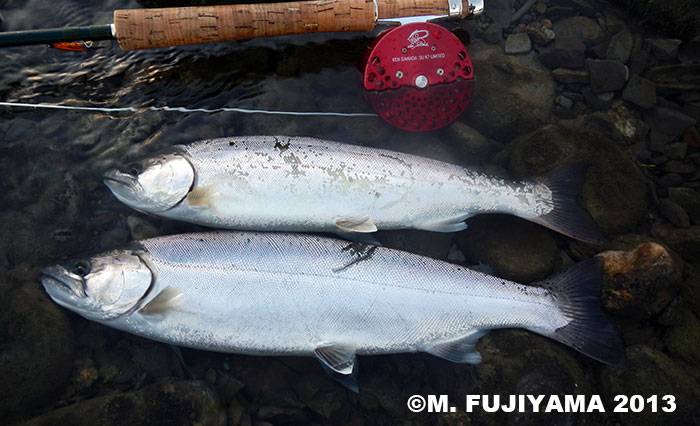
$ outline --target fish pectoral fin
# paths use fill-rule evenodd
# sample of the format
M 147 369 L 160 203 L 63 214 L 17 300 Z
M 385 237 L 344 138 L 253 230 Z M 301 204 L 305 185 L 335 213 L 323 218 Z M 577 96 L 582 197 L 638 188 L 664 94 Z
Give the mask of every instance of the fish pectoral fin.
M 481 330 L 477 329 L 464 336 L 454 340 L 437 344 L 425 351 L 438 357 L 457 363 L 466 363 L 477 364 L 481 362 L 482 358 L 476 347 L 476 342 L 490 330 Z
M 321 363 L 325 371 L 333 378 L 354 392 L 359 392 L 357 383 L 358 369 L 355 350 L 355 347 L 351 345 L 335 344 L 330 344 L 315 348 L 314 353 Z
M 182 305 L 184 301 L 184 295 L 181 289 L 170 286 L 166 286 L 163 290 L 144 306 L 139 311 L 142 315 L 157 318 L 161 318 L 171 310 Z
M 462 215 L 436 221 L 423 223 L 415 225 L 414 228 L 422 230 L 437 232 L 456 232 L 461 231 L 467 228 L 467 225 L 464 221 L 472 215 L 470 214 L 466 215 Z
M 369 233 L 376 232 L 378 229 L 374 222 L 367 216 L 363 217 L 353 218 L 340 218 L 335 221 L 335 225 L 340 231 L 348 233 Z
M 188 193 L 186 197 L 186 201 L 189 206 L 196 207 L 201 207 L 206 208 L 211 207 L 213 202 L 221 193 L 214 185 L 210 185 L 206 186 L 200 187 L 195 187 Z

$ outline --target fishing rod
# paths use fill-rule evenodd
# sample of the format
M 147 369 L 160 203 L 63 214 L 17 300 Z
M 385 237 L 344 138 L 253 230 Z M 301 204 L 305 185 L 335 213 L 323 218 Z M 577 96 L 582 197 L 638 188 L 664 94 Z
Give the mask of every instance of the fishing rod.
M 477 15 L 483 11 L 483 0 L 351 0 L 313 0 L 282 3 L 146 9 L 116 10 L 112 24 L 0 33 L 0 47 L 72 42 L 71 50 L 84 50 L 77 42 L 116 39 L 121 49 L 125 51 L 286 35 L 323 32 L 370 31 L 380 24 L 398 26 L 382 33 L 367 47 L 360 67 L 363 73 L 364 96 L 380 117 L 395 127 L 416 132 L 433 130 L 449 125 L 464 111 L 472 96 L 474 75 L 471 60 L 462 42 L 450 31 L 429 21 L 447 18 L 461 19 Z
M 483 9 L 483 0 L 473 1 L 470 7 L 468 0 L 315 0 L 297 2 L 189 7 L 115 10 L 113 16 L 114 22 L 110 24 L 7 32 L 0 33 L 0 47 L 46 44 L 84 40 L 94 41 L 116 39 L 121 49 L 125 51 L 215 42 L 219 42 L 285 35 L 325 32 L 370 31 L 379 23 L 399 22 L 403 19 L 420 17 L 430 20 L 450 17 L 462 19 Z

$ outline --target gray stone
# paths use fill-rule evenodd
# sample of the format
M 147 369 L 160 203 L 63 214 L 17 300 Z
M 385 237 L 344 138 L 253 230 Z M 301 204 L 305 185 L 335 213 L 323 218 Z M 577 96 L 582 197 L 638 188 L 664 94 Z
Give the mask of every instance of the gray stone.
M 589 84 L 589 75 L 587 71 L 579 70 L 574 70 L 562 68 L 557 68 L 552 71 L 552 75 L 556 81 L 566 84 Z
M 493 268 L 497 276 L 516 281 L 525 283 L 546 277 L 551 274 L 556 265 L 557 255 L 557 246 L 550 232 L 538 225 L 508 216 L 497 216 L 489 215 L 476 217 L 469 220 L 469 227 L 464 231 L 456 235 L 457 243 L 469 259 L 486 264 Z
M 114 392 L 107 395 L 78 402 L 34 418 L 21 425 L 28 426 L 44 426 L 63 425 L 82 426 L 105 425 L 161 425 L 182 426 L 195 424 L 217 426 L 226 426 L 226 411 L 219 398 L 209 385 L 200 381 L 184 381 L 168 378 L 136 391 L 128 392 Z
M 660 156 L 655 156 L 655 157 L 651 159 L 651 163 L 658 166 L 664 164 L 669 161 L 668 158 L 662 155 Z
M 29 282 L 5 293 L 0 301 L 0 375 L 0 416 L 5 424 L 12 424 L 11 420 L 44 407 L 56 401 L 67 386 L 73 369 L 73 334 L 70 322 L 64 310 L 50 300 L 38 284 Z
M 493 44 L 497 44 L 501 42 L 502 38 L 503 27 L 496 23 L 494 23 L 489 25 L 487 29 L 482 33 L 481 38 L 488 43 Z
M 700 226 L 694 226 L 689 228 L 681 228 L 672 230 L 664 240 L 667 245 L 685 259 L 691 262 L 697 262 L 697 259 L 700 259 Z
M 576 102 L 581 102 L 585 100 L 584 96 L 580 93 L 571 91 L 563 91 L 562 94 L 563 95 L 572 100 Z
M 558 97 L 558 104 L 565 108 L 569 109 L 573 107 L 573 101 L 570 99 L 562 95 Z
M 617 368 L 603 365 L 598 373 L 601 384 L 601 392 L 608 397 L 612 398 L 616 395 L 653 395 L 662 393 L 673 395 L 676 402 L 676 409 L 671 412 L 666 412 L 659 410 L 655 412 L 649 411 L 646 415 L 642 416 L 632 412 L 616 414 L 616 418 L 622 426 L 640 426 L 687 425 L 693 424 L 700 409 L 700 389 L 697 385 L 696 380 L 688 371 L 686 366 L 682 363 L 678 363 L 660 350 L 643 345 L 635 345 L 627 348 L 627 356 L 628 362 L 626 368 Z
M 630 68 L 631 73 L 638 74 L 642 74 L 647 64 L 650 52 L 651 46 L 643 40 L 640 36 L 636 43 L 628 62 L 628 65 Z
M 694 126 L 697 120 L 675 109 L 663 106 L 655 106 L 648 111 L 645 115 L 646 120 L 652 130 L 655 130 L 670 136 L 680 136 L 690 127 Z
M 604 60 L 586 59 L 586 68 L 590 75 L 590 83 L 591 89 L 594 93 L 598 93 L 616 91 L 622 89 L 625 85 L 628 75 L 628 70 L 626 66 L 620 62 L 611 60 Z
M 574 353 L 561 345 L 554 344 L 549 340 L 521 330 L 499 330 L 490 333 L 479 342 L 479 349 L 483 357 L 483 362 L 472 367 L 475 383 L 469 383 L 468 388 L 480 394 L 494 395 L 504 392 L 514 395 L 520 394 L 549 395 L 559 394 L 594 393 L 591 383 L 592 379 L 585 368 L 574 357 Z M 488 426 L 523 425 L 561 425 L 567 423 L 569 413 L 537 413 L 529 412 L 508 414 L 498 418 L 485 410 L 474 410 L 467 419 L 443 423 L 453 425 L 479 425 Z M 587 418 L 594 424 L 604 424 L 599 419 L 595 419 L 596 413 Z
M 505 28 L 510 26 L 512 17 L 512 11 L 515 1 L 516 0 L 492 0 L 484 3 L 484 14 L 496 23 Z
M 518 135 L 532 131 L 547 122 L 552 112 L 556 85 L 549 72 L 531 55 L 506 55 L 499 46 L 489 45 L 476 39 L 471 45 L 470 55 L 475 69 L 479 69 L 479 83 L 475 85 L 473 96 L 469 105 L 462 117 L 465 122 L 489 138 L 504 142 Z
M 680 48 L 677 57 L 677 59 L 683 63 L 700 63 L 700 39 L 696 38 L 696 39 L 686 43 Z
M 661 199 L 658 206 L 661 213 L 664 217 L 676 227 L 685 228 L 690 228 L 690 221 L 689 217 L 687 213 L 682 207 L 668 199 Z
M 668 187 L 681 185 L 685 180 L 683 177 L 678 174 L 674 173 L 670 173 L 665 175 L 658 180 L 658 185 L 661 187 Z
M 607 59 L 619 61 L 624 64 L 629 60 L 633 47 L 633 38 L 630 31 L 623 31 L 612 37 L 610 44 L 607 49 L 606 55 Z
M 647 41 L 651 47 L 651 51 L 654 56 L 658 59 L 662 61 L 671 61 L 675 59 L 677 55 L 681 42 L 681 39 L 648 39 Z
M 697 225 L 700 225 L 700 192 L 693 189 L 681 187 L 673 187 L 668 189 L 669 199 L 683 208 L 688 214 L 692 222 Z
M 608 49 L 610 45 L 611 41 L 609 40 L 604 40 L 604 41 L 596 44 L 588 49 L 588 52 L 592 54 L 599 59 L 610 59 L 607 56 Z
M 622 98 L 625 100 L 645 109 L 651 108 L 656 102 L 656 84 L 651 81 L 633 74 L 629 80 L 622 93 Z
M 675 173 L 683 175 L 688 175 L 692 174 L 697 170 L 696 166 L 692 164 L 688 164 L 681 161 L 674 160 L 670 160 L 666 163 L 665 163 L 662 169 L 669 173 Z
M 465 156 L 472 158 L 484 158 L 496 149 L 495 144 L 491 143 L 487 138 L 473 128 L 459 120 L 457 120 L 451 124 L 448 128 L 453 137 L 453 141 L 456 141 L 458 146 L 458 151 Z
M 576 15 L 576 11 L 573 7 L 567 6 L 552 6 L 547 8 L 546 16 L 552 19 L 567 18 Z
M 517 138 L 507 145 L 504 153 L 507 157 L 508 168 L 515 179 L 523 179 L 542 174 L 546 171 L 558 166 L 575 162 L 589 162 L 592 166 L 588 169 L 586 182 L 582 185 L 583 204 L 596 222 L 604 232 L 624 232 L 634 228 L 646 211 L 647 193 L 646 179 L 635 162 L 613 142 L 605 132 L 595 129 L 582 129 L 579 123 L 575 123 L 570 127 L 549 125 Z
M 654 152 L 660 152 L 658 153 L 664 152 L 665 145 L 673 138 L 652 128 L 649 134 L 650 134 L 650 140 L 649 149 Z
M 542 50 L 538 58 L 545 66 L 551 69 L 560 68 L 582 68 L 585 63 L 585 53 L 586 47 L 584 43 L 575 38 L 558 36 L 553 47 Z
M 525 33 L 517 33 L 513 34 L 510 34 L 506 40 L 505 45 L 505 54 L 516 54 L 525 53 L 529 52 L 532 48 L 532 43 L 529 36 Z
M 126 220 L 131 236 L 132 240 L 136 240 L 145 239 L 153 237 L 160 235 L 159 230 L 146 219 L 138 216 L 133 215 L 129 215 Z
M 620 15 L 617 11 L 612 10 L 612 8 L 603 8 L 605 7 L 599 9 L 599 12 L 603 12 L 598 14 L 598 21 L 605 30 L 608 35 L 612 35 L 617 34 L 628 29 L 628 28 L 625 22 L 625 18 L 629 21 L 629 17 L 624 17 Z
M 598 23 L 594 19 L 583 16 L 576 16 L 555 22 L 553 28 L 558 38 L 560 37 L 564 38 L 571 37 L 581 41 L 587 46 L 591 46 L 602 41 L 605 36 L 604 32 Z
M 684 142 L 677 142 L 675 143 L 669 144 L 664 147 L 664 155 L 672 160 L 682 160 L 687 155 L 688 145 Z
M 541 15 L 545 13 L 547 9 L 547 5 L 544 1 L 540 0 L 536 3 L 535 8 L 536 13 L 540 14 Z
M 587 105 L 591 108 L 597 110 L 607 110 L 612 104 L 612 98 L 607 97 L 602 97 L 592 91 L 592 90 L 588 85 L 582 89 L 582 94 Z
M 571 120 L 576 118 L 576 113 L 573 109 L 567 108 L 561 105 L 556 105 L 555 107 L 554 114 L 558 117 L 563 120 Z

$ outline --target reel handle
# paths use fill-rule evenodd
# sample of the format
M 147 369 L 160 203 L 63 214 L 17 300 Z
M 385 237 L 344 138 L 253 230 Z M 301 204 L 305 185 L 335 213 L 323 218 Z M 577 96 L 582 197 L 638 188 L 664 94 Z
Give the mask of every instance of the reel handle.
M 131 50 L 246 39 L 304 33 L 350 31 L 370 31 L 376 24 L 376 19 L 394 18 L 429 15 L 450 15 L 450 8 L 459 9 L 454 4 L 462 4 L 462 14 L 451 13 L 461 19 L 469 14 L 468 0 L 375 0 L 329 0 L 314 0 L 310 1 L 263 4 L 120 10 L 114 11 L 114 35 L 123 51 Z

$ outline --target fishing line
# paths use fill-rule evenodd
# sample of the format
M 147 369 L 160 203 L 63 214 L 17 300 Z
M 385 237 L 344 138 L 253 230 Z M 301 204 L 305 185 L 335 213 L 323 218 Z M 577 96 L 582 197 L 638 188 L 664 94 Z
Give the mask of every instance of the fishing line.
M 371 113 L 353 113 L 331 112 L 304 112 L 251 109 L 233 107 L 207 108 L 194 108 L 163 106 L 137 107 L 104 107 L 76 106 L 48 103 L 40 103 L 0 102 L 0 106 L 13 107 L 24 107 L 38 109 L 57 109 L 87 111 L 94 111 L 110 113 L 117 112 L 169 111 L 183 112 L 187 113 L 194 112 L 214 113 L 219 112 L 234 112 L 250 114 L 285 115 L 292 116 L 327 116 L 350 117 L 377 117 L 379 114 Z

